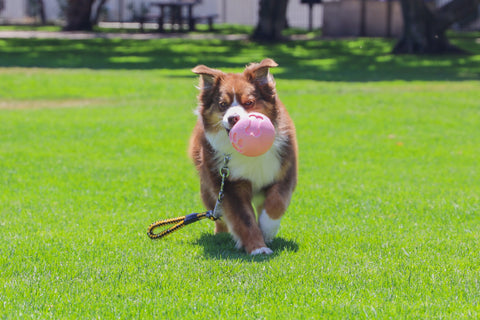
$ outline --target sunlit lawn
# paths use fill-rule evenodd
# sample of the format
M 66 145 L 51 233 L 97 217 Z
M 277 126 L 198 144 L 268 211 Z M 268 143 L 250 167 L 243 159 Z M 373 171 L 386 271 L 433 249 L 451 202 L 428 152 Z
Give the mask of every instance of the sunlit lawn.
M 391 41 L 374 39 L 293 42 L 269 46 L 243 42 L 167 40 L 138 41 L 120 40 L 0 40 L 0 314 L 0 318 L 88 318 L 108 318 L 211 319 L 424 318 L 472 319 L 480 316 L 480 177 L 478 160 L 480 156 L 480 51 L 474 35 L 453 40 L 476 54 L 459 56 L 433 57 L 390 56 Z M 273 71 L 280 96 L 296 123 L 300 149 L 300 174 L 298 187 L 269 257 L 252 258 L 235 248 L 229 236 L 213 236 L 213 224 L 205 219 L 156 242 L 146 236 L 147 225 L 156 220 L 202 211 L 197 175 L 186 154 L 188 138 L 195 121 L 196 78 L 189 70 L 199 63 L 238 72 L 246 63 L 268 57 L 274 58 L 281 66 Z

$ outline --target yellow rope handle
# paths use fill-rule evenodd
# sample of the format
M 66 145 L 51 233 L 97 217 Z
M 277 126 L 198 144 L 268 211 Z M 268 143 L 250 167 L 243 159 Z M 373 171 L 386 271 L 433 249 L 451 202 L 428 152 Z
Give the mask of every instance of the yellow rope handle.
M 155 222 L 151 224 L 148 228 L 147 235 L 152 239 L 159 239 L 189 224 L 200 220 L 206 218 L 213 220 L 217 220 L 213 216 L 212 211 L 208 211 L 201 213 L 194 213 L 176 218 L 167 219 Z M 153 232 L 156 228 L 160 227 L 171 224 L 175 224 L 175 225 L 158 233 Z
M 221 182 L 220 189 L 216 203 L 214 209 L 201 213 L 194 213 L 184 216 L 176 218 L 168 219 L 163 220 L 155 222 L 149 226 L 147 234 L 151 239 L 159 239 L 183 227 L 188 224 L 198 221 L 205 218 L 208 218 L 212 220 L 218 220 L 221 216 L 221 211 L 220 207 L 224 196 L 224 186 L 226 178 L 229 176 L 229 172 L 228 163 L 232 156 L 228 154 L 224 154 L 224 162 L 223 166 L 220 170 Z M 157 228 L 163 226 L 171 224 L 176 224 L 171 227 L 156 234 L 152 231 Z

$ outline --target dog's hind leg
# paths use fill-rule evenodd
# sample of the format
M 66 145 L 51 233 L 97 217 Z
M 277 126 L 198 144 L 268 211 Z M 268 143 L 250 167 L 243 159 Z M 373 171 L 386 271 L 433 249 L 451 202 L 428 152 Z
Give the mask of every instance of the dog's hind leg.
M 259 225 L 266 243 L 271 242 L 278 232 L 280 225 L 281 218 L 282 218 L 289 205 L 292 194 L 296 184 L 296 173 L 291 173 L 290 175 L 286 175 L 284 179 L 274 184 L 265 190 L 265 201 L 261 212 L 258 219 Z M 294 170 L 293 166 L 290 170 Z
M 279 229 L 280 225 L 281 217 L 276 219 L 271 218 L 270 216 L 264 208 L 265 202 L 265 193 L 260 193 L 254 197 L 253 202 L 254 207 L 256 208 L 256 212 L 258 217 L 258 223 L 263 235 L 264 239 L 267 244 L 273 240 L 277 233 Z
M 280 226 L 281 218 L 276 219 L 272 219 L 269 215 L 267 211 L 264 209 L 261 213 L 259 217 L 259 225 L 266 243 L 270 243 L 276 235 L 278 232 Z

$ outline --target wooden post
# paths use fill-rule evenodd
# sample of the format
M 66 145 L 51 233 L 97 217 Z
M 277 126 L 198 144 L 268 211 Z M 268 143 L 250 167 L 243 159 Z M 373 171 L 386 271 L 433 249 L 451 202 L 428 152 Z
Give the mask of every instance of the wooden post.
M 360 36 L 365 37 L 366 35 L 366 0 L 361 0 L 360 20 Z
M 309 31 L 311 32 L 313 29 L 313 4 L 311 1 L 309 4 Z

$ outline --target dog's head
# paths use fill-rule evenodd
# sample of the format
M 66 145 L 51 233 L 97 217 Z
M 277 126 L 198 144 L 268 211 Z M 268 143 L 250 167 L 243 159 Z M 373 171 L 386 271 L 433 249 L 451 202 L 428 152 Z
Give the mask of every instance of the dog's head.
M 277 63 L 271 59 L 265 59 L 259 63 L 253 63 L 247 66 L 243 72 L 238 74 L 227 73 L 201 65 L 195 67 L 192 71 L 200 76 L 200 84 L 199 105 L 197 112 L 202 120 L 205 131 L 208 135 L 222 136 L 227 137 L 229 131 L 244 113 L 257 112 L 267 115 L 276 127 L 277 108 L 276 110 L 276 96 L 275 83 L 273 77 L 269 72 L 269 68 L 276 67 Z

